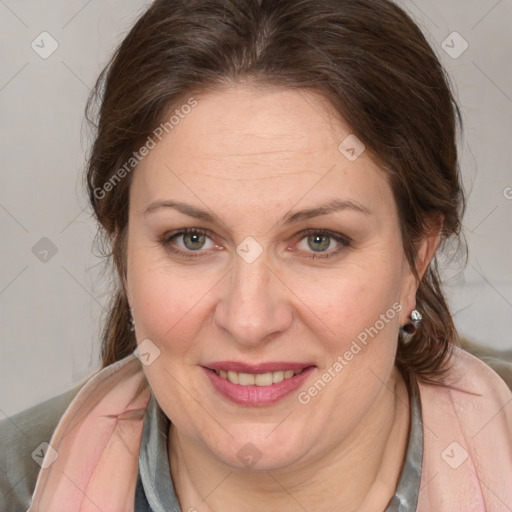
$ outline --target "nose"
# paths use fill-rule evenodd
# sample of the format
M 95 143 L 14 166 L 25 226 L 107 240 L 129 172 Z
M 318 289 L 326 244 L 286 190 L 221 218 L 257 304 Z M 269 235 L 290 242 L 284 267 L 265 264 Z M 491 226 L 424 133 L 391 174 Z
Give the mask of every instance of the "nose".
M 237 255 L 234 259 L 232 272 L 228 273 L 222 297 L 215 308 L 215 321 L 217 326 L 227 331 L 238 344 L 248 347 L 266 343 L 275 338 L 277 334 L 285 332 L 291 325 L 293 318 L 293 312 L 291 302 L 287 300 L 290 290 L 268 265 L 264 252 L 255 262 L 249 263 Z

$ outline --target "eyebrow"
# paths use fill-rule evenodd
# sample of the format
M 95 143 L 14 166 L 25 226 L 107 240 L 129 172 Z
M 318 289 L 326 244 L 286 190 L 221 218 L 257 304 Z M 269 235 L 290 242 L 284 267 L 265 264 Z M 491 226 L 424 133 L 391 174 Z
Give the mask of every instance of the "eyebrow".
M 364 206 L 354 201 L 331 200 L 327 203 L 310 209 L 305 209 L 295 212 L 288 212 L 278 224 L 285 225 L 289 225 L 304 220 L 340 211 L 353 211 L 372 216 L 373 212 Z M 143 214 L 146 215 L 160 208 L 173 208 L 186 215 L 205 221 L 213 223 L 223 223 L 217 215 L 189 204 L 175 201 L 165 200 L 157 200 L 152 203 L 144 210 Z
M 288 212 L 278 224 L 284 225 L 288 225 L 322 215 L 327 215 L 334 212 L 347 210 L 361 213 L 372 216 L 373 212 L 361 204 L 354 201 L 342 201 L 334 199 L 327 203 L 316 207 L 294 212 Z M 184 214 L 207 222 L 224 224 L 220 218 L 216 215 L 193 205 L 176 201 L 161 200 L 152 202 L 144 211 L 144 216 L 161 208 L 172 208 Z

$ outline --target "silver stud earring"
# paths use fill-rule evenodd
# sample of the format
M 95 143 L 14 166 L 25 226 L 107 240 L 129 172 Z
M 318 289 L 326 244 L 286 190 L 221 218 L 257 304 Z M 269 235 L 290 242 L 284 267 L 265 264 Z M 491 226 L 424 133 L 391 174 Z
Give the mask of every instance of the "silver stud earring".
M 414 309 L 411 313 L 410 318 L 411 316 L 411 320 L 416 324 L 419 324 L 421 321 L 422 320 L 422 316 L 420 312 L 416 309 Z

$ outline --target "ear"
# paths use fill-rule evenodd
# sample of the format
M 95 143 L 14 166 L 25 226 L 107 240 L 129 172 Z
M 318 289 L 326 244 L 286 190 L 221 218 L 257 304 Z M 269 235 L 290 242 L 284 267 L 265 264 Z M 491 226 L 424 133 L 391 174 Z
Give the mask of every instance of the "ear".
M 440 214 L 436 219 L 430 222 L 427 232 L 423 238 L 416 246 L 417 253 L 416 262 L 416 268 L 419 280 L 415 277 L 409 264 L 404 255 L 404 266 L 400 302 L 403 306 L 400 316 L 400 325 L 407 323 L 409 315 L 416 306 L 416 296 L 419 285 L 439 245 L 443 222 L 443 218 Z

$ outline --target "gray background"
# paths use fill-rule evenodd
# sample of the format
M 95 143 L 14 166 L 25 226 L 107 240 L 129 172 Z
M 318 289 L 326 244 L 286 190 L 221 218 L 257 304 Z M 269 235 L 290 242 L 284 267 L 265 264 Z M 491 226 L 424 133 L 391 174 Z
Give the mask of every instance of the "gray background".
M 90 89 L 115 47 L 149 2 L 130 0 L 74 0 L 70 1 L 0 0 L 0 107 L 1 155 L 0 220 L 2 256 L 0 272 L 0 419 L 67 390 L 99 368 L 99 340 L 101 312 L 108 299 L 108 283 L 100 274 L 102 262 L 91 250 L 96 229 L 81 186 L 85 157 L 90 140 L 82 112 Z M 418 22 L 441 59 L 453 83 L 464 116 L 465 132 L 460 141 L 461 162 L 469 205 L 464 224 L 470 255 L 466 268 L 461 270 L 457 252 L 448 268 L 445 288 L 461 335 L 495 348 L 512 348 L 509 324 L 512 311 L 512 244 L 511 240 L 512 178 L 510 167 L 512 123 L 512 0 L 404 0 L 399 2 Z M 443 40 L 458 54 L 464 42 L 452 33 L 456 30 L 470 46 L 455 59 L 443 49 Z M 31 47 L 33 40 L 39 52 L 48 51 L 52 41 L 41 33 L 47 31 L 59 46 L 46 60 Z

